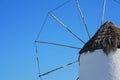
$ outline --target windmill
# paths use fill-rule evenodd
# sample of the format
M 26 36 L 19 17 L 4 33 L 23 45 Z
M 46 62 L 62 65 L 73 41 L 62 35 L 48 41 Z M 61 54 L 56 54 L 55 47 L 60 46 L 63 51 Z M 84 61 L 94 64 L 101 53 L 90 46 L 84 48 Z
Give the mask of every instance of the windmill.
M 100 80 L 120 80 L 120 71 L 119 73 L 120 67 L 120 60 L 119 62 L 120 56 L 120 39 L 119 41 L 120 33 L 120 28 L 118 28 L 111 22 L 105 22 L 96 33 L 85 45 L 80 51 L 81 56 L 80 57 L 80 75 L 79 77 L 85 80 L 97 80 L 95 79 Z
M 47 19 L 48 15 L 50 16 L 57 22 L 68 32 L 75 38 L 85 45 L 82 49 L 82 46 L 81 48 L 69 45 L 62 44 L 53 42 L 45 41 L 38 40 L 38 39 L 40 35 L 39 33 L 38 36 L 36 40 L 35 39 L 35 43 L 38 44 L 38 43 L 43 44 L 51 45 L 60 46 L 64 47 L 71 48 L 75 49 L 80 50 L 80 56 L 81 56 L 81 54 L 85 52 L 90 51 L 89 49 L 86 49 L 86 45 L 87 43 L 79 37 L 77 37 L 79 36 L 75 34 L 72 30 L 73 29 L 71 29 L 66 25 L 63 23 L 64 22 L 60 20 L 53 12 L 57 9 L 58 9 L 63 6 L 70 2 L 71 0 L 68 1 L 64 3 L 52 10 L 48 12 L 48 14 L 42 26 L 44 25 Z M 81 57 L 80 58 L 81 61 L 79 61 L 78 60 L 71 62 L 67 64 L 54 69 L 46 72 L 42 74 L 41 75 L 40 71 L 39 67 L 40 69 L 39 59 L 38 52 L 38 48 L 36 44 L 36 46 L 36 53 L 38 68 L 39 72 L 39 76 L 41 80 L 42 80 L 41 77 L 42 77 L 58 70 L 66 67 L 76 63 L 79 62 L 80 62 L 80 73 L 79 78 L 76 79 L 80 80 L 81 74 L 81 64 L 82 66 L 81 62 L 82 61 Z M 82 20 L 87 34 L 89 39 L 91 40 L 92 38 L 90 36 L 86 22 L 84 17 L 79 3 L 78 0 L 76 0 L 76 4 L 77 8 Z M 104 0 L 104 2 L 102 12 L 102 17 L 101 24 L 105 23 L 104 22 L 104 17 L 106 2 L 106 0 Z M 41 30 L 40 29 L 40 34 L 41 32 L 43 28 L 43 26 Z

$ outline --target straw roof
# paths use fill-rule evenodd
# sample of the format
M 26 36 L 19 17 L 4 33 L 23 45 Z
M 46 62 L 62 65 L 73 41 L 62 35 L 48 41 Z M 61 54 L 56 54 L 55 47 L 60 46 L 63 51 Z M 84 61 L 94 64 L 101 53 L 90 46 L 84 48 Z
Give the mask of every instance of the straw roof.
M 109 21 L 105 22 L 103 25 L 102 24 L 100 28 L 95 34 L 83 47 L 80 51 L 79 53 L 81 53 L 79 54 L 85 53 L 89 51 L 91 52 L 97 49 L 102 49 L 107 56 L 112 49 L 114 51 L 118 48 L 120 48 L 120 28 L 116 27 L 112 22 L 107 22 Z

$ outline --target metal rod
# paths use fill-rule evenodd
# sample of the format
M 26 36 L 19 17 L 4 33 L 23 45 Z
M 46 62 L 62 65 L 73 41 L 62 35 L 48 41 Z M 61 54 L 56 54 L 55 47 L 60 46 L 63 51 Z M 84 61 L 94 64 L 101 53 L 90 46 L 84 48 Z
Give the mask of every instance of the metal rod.
M 102 25 L 104 21 L 104 17 L 106 5 L 106 0 L 104 0 L 102 12 L 102 18 L 101 23 Z
M 76 63 L 78 62 L 78 60 L 73 62 L 72 62 L 62 66 L 49 71 L 45 73 L 39 75 L 39 77 L 41 77 L 49 74 L 58 70 L 66 67 Z
M 50 16 L 52 17 L 60 24 L 70 33 L 76 38 L 82 42 L 84 44 L 86 43 L 81 39 L 74 33 L 73 34 L 72 30 L 69 29 L 68 26 L 67 26 L 60 20 L 51 12 L 49 12 Z
M 86 22 L 82 13 L 82 11 L 80 7 L 80 5 L 78 1 L 79 0 L 76 0 L 77 7 L 81 17 L 85 27 L 87 34 L 90 40 L 90 36 Z
M 82 49 L 77 47 L 65 45 L 64 44 L 60 44 L 51 42 L 39 41 L 35 41 L 35 42 L 44 44 L 48 44 L 60 46 L 71 48 L 76 49 L 80 49 L 78 50 Z

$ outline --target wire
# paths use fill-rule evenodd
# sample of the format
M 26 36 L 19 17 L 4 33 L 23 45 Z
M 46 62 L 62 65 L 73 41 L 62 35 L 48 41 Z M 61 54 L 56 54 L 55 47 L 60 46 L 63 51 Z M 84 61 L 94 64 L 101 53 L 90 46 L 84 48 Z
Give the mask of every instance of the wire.
M 53 72 L 58 70 L 69 66 L 78 62 L 78 60 L 64 65 L 62 66 L 49 71 L 38 76 L 41 77 L 47 75 Z
M 48 18 L 48 14 L 47 14 L 44 20 L 42 25 L 41 26 L 40 30 L 37 36 L 36 40 L 38 40 L 41 33 L 44 27 L 45 23 L 46 23 Z
M 104 0 L 102 12 L 102 18 L 101 23 L 102 25 L 104 21 L 104 17 L 106 5 L 106 0 Z
M 55 43 L 51 42 L 40 41 L 36 41 L 34 42 L 45 44 L 49 44 L 53 45 L 66 47 L 76 49 L 80 49 L 78 50 L 82 49 L 77 47 L 67 45 Z
M 39 62 L 38 51 L 36 41 L 35 43 L 36 55 L 37 64 L 38 70 L 38 74 L 40 75 L 41 74 Z M 40 79 L 41 80 L 43 80 L 41 76 Z
M 62 25 L 62 27 L 63 27 L 76 38 L 82 42 L 84 44 L 86 43 L 81 39 L 74 33 L 72 32 L 73 31 L 69 29 L 68 26 L 67 26 L 60 20 L 51 12 L 49 12 L 50 16 L 54 18 L 58 23 Z
M 76 0 L 76 4 L 81 17 L 85 27 L 87 34 L 90 40 L 90 34 L 88 30 L 88 28 L 86 22 L 82 13 L 82 11 L 80 7 L 80 5 L 78 1 L 79 0 Z
M 73 0 L 69 0 L 67 1 L 62 4 L 51 10 L 49 11 L 51 12 L 55 11 L 55 10 L 60 8 L 65 5 L 71 1 Z

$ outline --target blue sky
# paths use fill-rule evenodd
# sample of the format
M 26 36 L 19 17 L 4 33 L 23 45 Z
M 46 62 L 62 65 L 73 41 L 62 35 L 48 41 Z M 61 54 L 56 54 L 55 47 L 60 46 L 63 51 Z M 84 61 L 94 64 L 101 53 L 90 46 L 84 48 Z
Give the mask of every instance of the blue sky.
M 1 36 L 0 45 L 1 43 L 0 50 L 0 80 L 38 80 L 38 73 L 35 55 L 35 51 L 34 42 L 40 29 L 41 25 L 43 22 L 48 11 L 53 9 L 59 5 L 65 2 L 65 0 L 13 0 L 0 0 L 0 38 Z M 43 73 L 52 69 L 73 61 L 78 59 L 78 50 L 71 49 L 62 47 L 58 47 L 50 45 L 48 45 L 38 44 L 40 62 L 41 72 Z M 39 39 L 39 40 L 55 42 L 79 47 L 82 47 L 83 45 L 80 41 L 76 39 L 63 28 L 50 16 L 48 16 L 48 18 L 44 28 Z M 64 6 L 52 12 L 68 26 L 81 38 L 86 42 L 88 39 L 88 37 L 85 31 L 85 29 L 78 11 L 77 12 L 77 8 L 75 4 L 75 0 L 73 0 Z M 91 0 L 93 1 L 87 0 L 80 0 L 79 2 L 88 26 L 89 31 L 91 36 L 93 35 L 100 26 L 101 24 L 101 17 L 103 1 L 101 0 Z M 78 63 L 67 68 L 60 70 L 59 71 L 43 77 L 43 80 L 51 80 L 55 79 L 64 80 L 75 80 L 78 74 Z M 120 5 L 113 0 L 107 0 L 105 15 L 105 21 L 110 20 L 108 21 L 113 21 L 116 25 L 120 25 L 120 13 L 119 9 Z

